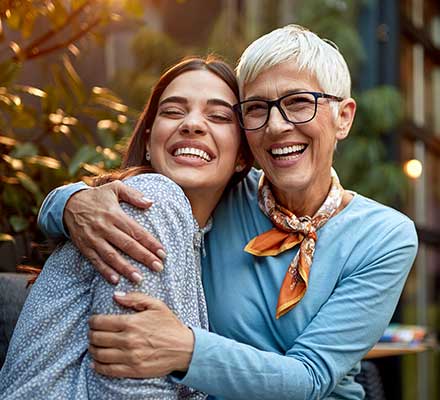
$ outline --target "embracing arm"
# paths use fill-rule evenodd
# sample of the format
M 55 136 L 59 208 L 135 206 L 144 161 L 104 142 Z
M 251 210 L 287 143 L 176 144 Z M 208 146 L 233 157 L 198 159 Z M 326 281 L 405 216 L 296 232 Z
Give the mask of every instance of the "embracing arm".
M 188 371 L 182 383 L 214 395 L 237 399 L 247 399 L 251 398 L 268 399 L 272 398 L 296 400 L 326 398 L 334 389 L 337 384 L 374 345 L 378 340 L 391 319 L 417 251 L 417 239 L 413 223 L 408 220 L 393 229 L 371 249 L 376 251 L 368 262 L 361 260 L 357 268 L 341 280 L 334 292 L 305 330 L 295 341 L 294 345 L 283 355 L 260 351 L 254 348 L 214 334 L 194 329 L 195 345 L 192 360 Z
M 84 182 L 78 182 L 76 183 L 62 186 L 51 191 L 44 200 L 38 215 L 38 223 L 39 227 L 43 233 L 50 237 L 59 237 L 64 236 L 67 240 L 69 237 L 63 222 L 63 215 L 66 204 L 72 195 L 73 195 L 79 191 L 89 188 Z
M 216 334 L 193 328 L 195 340 L 191 361 L 185 375 L 179 382 L 210 394 L 226 398 L 245 399 L 249 398 L 303 400 L 324 398 L 336 390 L 336 386 L 375 344 L 388 324 L 394 311 L 417 250 L 417 239 L 413 223 L 407 220 L 380 238 L 371 238 L 375 242 L 369 248 L 369 255 L 358 262 L 355 268 L 342 277 L 335 290 L 310 323 L 285 354 L 263 351 Z M 97 365 L 102 373 L 114 376 L 126 376 L 127 371 L 134 376 L 154 376 L 164 363 L 175 370 L 181 370 L 182 357 L 178 357 L 170 364 L 170 360 L 158 357 L 146 364 L 126 363 L 121 370 L 122 360 L 116 356 L 105 363 Z M 142 319 L 142 332 L 138 335 L 124 322 L 125 334 L 138 344 L 124 350 L 140 354 L 150 347 L 148 343 L 140 344 L 144 337 L 154 337 L 155 333 L 151 331 L 149 310 L 139 313 L 139 324 Z M 106 336 L 116 320 L 102 321 L 98 315 L 92 327 Z M 166 348 L 171 345 L 165 335 L 159 335 L 154 349 Z M 117 300 L 130 308 L 135 299 Z M 170 328 L 165 318 L 159 322 L 163 329 Z M 105 346 L 114 348 L 115 342 L 109 340 Z M 163 315 L 167 315 L 170 311 L 163 309 Z
M 118 201 L 124 201 L 142 209 L 150 207 L 152 202 L 148 200 L 139 192 L 117 180 L 99 187 L 91 188 L 81 182 L 60 187 L 52 191 L 43 202 L 38 218 L 38 223 L 42 231 L 49 236 L 68 236 L 69 231 L 71 239 L 83 255 L 87 257 L 106 280 L 114 284 L 118 282 L 120 274 L 135 282 L 141 279 L 138 269 L 133 266 L 115 250 L 118 249 L 154 270 L 160 271 L 162 267 L 162 261 L 165 257 L 163 246 L 150 234 L 123 212 Z

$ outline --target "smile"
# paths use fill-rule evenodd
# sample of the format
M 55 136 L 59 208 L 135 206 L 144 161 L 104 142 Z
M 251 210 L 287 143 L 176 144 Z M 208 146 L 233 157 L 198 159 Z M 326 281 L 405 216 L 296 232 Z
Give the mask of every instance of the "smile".
M 290 159 L 298 157 L 304 152 L 308 145 L 304 144 L 299 144 L 297 145 L 293 145 L 289 146 L 272 148 L 268 151 L 271 156 L 277 159 Z
M 206 151 L 199 149 L 191 147 L 186 147 L 182 148 L 178 148 L 174 150 L 172 154 L 176 157 L 181 156 L 192 158 L 199 158 L 209 162 L 213 159 L 212 158 Z

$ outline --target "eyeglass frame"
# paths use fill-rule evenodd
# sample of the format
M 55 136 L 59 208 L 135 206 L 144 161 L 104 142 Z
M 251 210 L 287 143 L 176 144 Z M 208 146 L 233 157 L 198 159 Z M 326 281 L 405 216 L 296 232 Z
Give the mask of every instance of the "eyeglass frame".
M 328 94 L 322 92 L 306 91 L 301 91 L 299 92 L 291 92 L 286 94 L 275 100 L 255 99 L 244 100 L 233 105 L 233 109 L 238 116 L 239 123 L 241 128 L 247 131 L 253 131 L 258 130 L 262 128 L 269 122 L 270 116 L 271 111 L 274 106 L 278 109 L 284 120 L 295 125 L 301 124 L 309 122 L 315 118 L 317 112 L 318 100 L 320 98 L 325 98 L 330 100 L 334 100 L 340 102 L 344 100 L 344 98 Z M 313 116 L 309 119 L 305 121 L 300 122 L 296 122 L 290 121 L 281 106 L 281 101 L 287 97 L 299 94 L 311 94 L 315 99 L 315 106 Z M 256 128 L 245 128 L 243 119 L 242 108 L 242 104 L 253 102 L 258 101 L 265 102 L 268 106 L 266 120 L 260 127 Z

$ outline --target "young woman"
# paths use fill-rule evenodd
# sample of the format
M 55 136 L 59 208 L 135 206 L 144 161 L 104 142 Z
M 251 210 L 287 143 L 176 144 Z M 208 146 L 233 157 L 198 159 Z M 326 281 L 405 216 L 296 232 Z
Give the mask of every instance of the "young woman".
M 203 59 L 194 58 L 183 61 L 168 70 L 159 80 L 140 118 L 129 145 L 123 170 L 98 179 L 97 184 L 124 178 L 126 184 L 140 191 L 155 204 L 149 212 L 143 212 L 128 205 L 123 205 L 124 211 L 145 228 L 156 234 L 168 253 L 160 274 L 154 273 L 140 263 L 132 260 L 147 278 L 136 284 L 121 279 L 116 291 L 137 290 L 161 299 L 172 309 L 177 317 L 191 327 L 208 328 L 207 313 L 200 273 L 200 251 L 203 246 L 203 235 L 210 227 L 209 217 L 228 184 L 238 182 L 250 170 L 251 156 L 239 129 L 232 107 L 238 100 L 238 87 L 232 70 L 224 63 L 214 58 Z M 70 241 L 52 253 L 27 300 L 13 336 L 5 363 L 0 375 L 0 390 L 3 399 L 151 399 L 204 398 L 203 394 L 173 383 L 167 378 L 140 380 L 107 378 L 94 372 L 88 350 L 88 319 L 95 313 L 118 314 L 126 312 L 113 301 L 114 287 L 106 282 Z M 185 342 L 192 341 L 192 331 L 188 328 L 185 334 L 175 338 L 174 349 L 184 348 Z

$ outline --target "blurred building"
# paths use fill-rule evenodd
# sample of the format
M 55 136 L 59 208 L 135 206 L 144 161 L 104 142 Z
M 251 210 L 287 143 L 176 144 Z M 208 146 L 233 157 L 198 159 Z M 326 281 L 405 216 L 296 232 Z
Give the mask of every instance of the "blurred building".
M 399 160 L 403 167 L 408 167 L 408 161 L 413 160 L 405 172 L 410 176 L 409 189 L 402 210 L 416 222 L 420 243 L 418 255 L 401 300 L 397 317 L 401 322 L 426 326 L 438 336 L 440 329 L 440 4 L 434 0 L 407 0 L 399 1 L 375 2 L 375 7 L 366 9 L 360 21 L 360 29 L 368 51 L 368 64 L 364 70 L 362 85 L 366 87 L 383 84 L 399 86 L 404 98 L 404 120 L 400 128 L 390 136 L 389 146 L 390 156 Z M 401 366 L 394 361 L 394 366 L 401 367 L 401 392 L 397 398 L 427 400 L 440 398 L 438 378 L 440 374 L 440 360 L 437 352 L 432 351 L 418 355 L 401 357 Z

